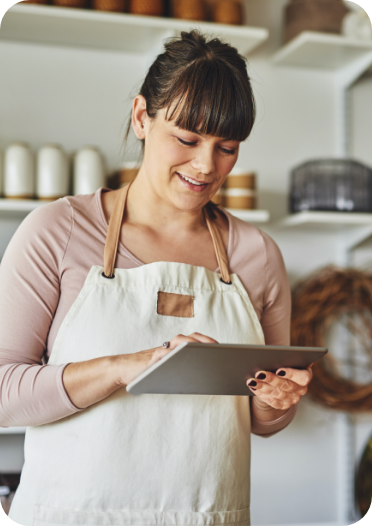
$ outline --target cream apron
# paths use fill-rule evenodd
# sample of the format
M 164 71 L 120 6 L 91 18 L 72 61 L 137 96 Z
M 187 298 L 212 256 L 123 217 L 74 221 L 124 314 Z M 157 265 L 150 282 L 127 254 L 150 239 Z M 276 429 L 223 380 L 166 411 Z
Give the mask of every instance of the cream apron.
M 183 526 L 250 525 L 250 416 L 249 397 L 185 395 L 129 395 L 123 387 L 104 400 L 80 412 L 56 422 L 26 429 L 25 462 L 20 485 L 12 505 L 10 516 L 18 524 L 38 526 L 156 526 Z M 118 193 L 107 235 L 103 267 L 93 266 L 78 297 L 61 325 L 49 360 L 49 364 L 61 364 L 126 353 L 133 353 L 158 346 L 178 334 L 203 333 L 221 342 L 264 344 L 262 328 L 245 289 L 236 274 L 229 276 L 227 260 L 220 233 L 214 223 L 206 216 L 207 224 L 212 237 L 221 274 L 183 263 L 157 262 L 126 270 L 114 268 L 127 192 L 127 187 Z

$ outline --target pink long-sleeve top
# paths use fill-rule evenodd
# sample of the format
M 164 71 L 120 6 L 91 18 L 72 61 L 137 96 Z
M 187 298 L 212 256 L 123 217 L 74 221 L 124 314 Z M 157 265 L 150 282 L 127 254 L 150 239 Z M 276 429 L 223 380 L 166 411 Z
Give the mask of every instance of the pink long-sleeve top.
M 47 365 L 61 323 L 81 290 L 90 268 L 94 265 L 103 265 L 103 254 L 108 225 L 102 208 L 101 193 L 105 191 L 101 189 L 94 194 L 85 196 L 67 197 L 41 207 L 31 213 L 21 224 L 8 246 L 0 266 L 0 427 L 39 425 L 60 419 L 79 411 L 70 400 L 63 385 L 63 371 L 66 365 Z M 280 251 L 271 238 L 257 228 L 226 213 L 230 224 L 228 254 L 231 272 L 238 275 L 246 289 L 263 328 L 266 344 L 289 345 L 290 307 L 290 294 L 288 280 Z M 263 423 L 252 420 L 252 431 L 263 436 L 268 436 L 287 426 L 296 412 L 292 409 L 282 417 L 272 422 Z M 116 264 L 117 268 L 131 269 L 143 264 L 120 243 Z

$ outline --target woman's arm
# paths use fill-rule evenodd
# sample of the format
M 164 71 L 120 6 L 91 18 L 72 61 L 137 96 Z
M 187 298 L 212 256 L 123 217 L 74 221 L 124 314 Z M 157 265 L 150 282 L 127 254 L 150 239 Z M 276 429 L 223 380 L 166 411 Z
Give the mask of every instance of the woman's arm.
M 257 397 L 253 397 L 251 400 L 251 425 L 253 433 L 262 437 L 267 438 L 282 430 L 290 424 L 296 414 L 297 406 L 295 405 L 288 410 L 276 410 L 261 400 Z
M 36 425 L 60 419 L 77 411 L 65 391 L 62 380 L 64 365 L 59 366 L 43 365 L 43 358 L 49 331 L 59 299 L 60 269 L 69 240 L 73 222 L 72 211 L 68 201 L 63 199 L 34 211 L 22 223 L 10 242 L 0 266 L 0 427 L 15 426 Z
M 169 351 L 163 348 L 158 348 L 127 355 L 121 355 L 105 357 L 69 364 L 65 367 L 63 375 L 63 385 L 70 399 L 77 408 L 84 409 L 103 400 L 120 388 L 125 386 L 148 367 L 157 361 Z
M 181 343 L 190 342 L 217 343 L 216 340 L 198 333 L 193 333 L 189 336 L 179 335 L 170 340 L 168 348 L 160 347 L 131 354 L 114 356 L 99 358 L 83 362 L 70 364 L 65 368 L 63 380 L 66 391 L 74 404 L 80 408 L 85 408 L 104 399 L 114 392 L 118 389 L 124 387 L 137 377 L 146 369 L 158 361 Z
M 261 232 L 265 255 L 264 258 L 266 285 L 265 290 L 263 311 L 260 322 L 264 333 L 266 345 L 290 345 L 291 296 L 288 279 L 282 256 L 279 249 L 273 240 L 266 234 Z M 265 437 L 269 437 L 288 426 L 295 416 L 296 410 L 296 404 L 289 409 L 275 409 L 256 396 L 251 398 L 251 425 L 252 433 Z

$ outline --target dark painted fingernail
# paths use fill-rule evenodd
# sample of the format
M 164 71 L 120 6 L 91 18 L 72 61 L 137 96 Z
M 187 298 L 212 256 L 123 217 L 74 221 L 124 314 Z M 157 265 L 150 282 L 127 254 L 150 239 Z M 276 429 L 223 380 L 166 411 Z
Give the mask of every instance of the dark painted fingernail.
M 265 380 L 266 378 L 266 374 L 264 373 L 260 373 L 257 377 L 257 379 L 261 380 Z
M 251 387 L 255 387 L 257 386 L 257 382 L 254 380 L 250 380 L 252 381 L 248 382 L 248 386 Z
M 286 376 L 286 372 L 282 370 L 283 371 L 279 371 L 277 374 L 277 375 L 282 377 Z

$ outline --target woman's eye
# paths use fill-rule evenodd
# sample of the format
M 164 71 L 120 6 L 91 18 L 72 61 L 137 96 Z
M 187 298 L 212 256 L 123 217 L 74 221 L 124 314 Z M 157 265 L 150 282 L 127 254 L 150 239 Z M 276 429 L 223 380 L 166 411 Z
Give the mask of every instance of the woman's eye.
M 235 149 L 231 150 L 223 148 L 221 148 L 221 150 L 222 152 L 227 154 L 229 155 L 233 155 L 236 151 Z
M 183 140 L 179 138 L 178 139 L 178 140 L 181 144 L 189 146 L 193 146 L 197 143 L 195 142 L 190 142 Z

